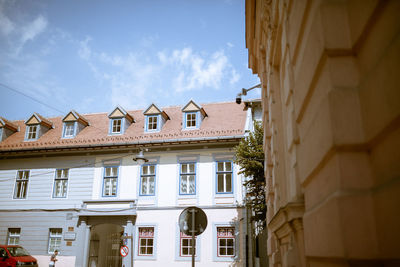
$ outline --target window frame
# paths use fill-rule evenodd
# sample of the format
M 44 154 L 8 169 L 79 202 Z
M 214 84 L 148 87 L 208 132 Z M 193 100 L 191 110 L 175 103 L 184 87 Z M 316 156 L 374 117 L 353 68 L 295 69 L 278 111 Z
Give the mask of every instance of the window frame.
M 198 127 L 198 112 L 185 112 L 184 117 L 184 129 L 197 129 Z M 188 116 L 190 116 L 191 115 L 194 116 L 194 126 L 188 126 L 188 121 L 189 123 Z M 193 119 L 189 120 L 192 121 L 193 121 Z
M 40 124 L 34 124 L 32 125 L 28 125 L 26 126 L 25 141 L 33 141 L 38 139 L 39 138 L 40 128 Z M 33 134 L 33 131 L 30 130 L 34 128 L 35 128 L 35 133 L 34 131 L 35 137 L 34 137 L 29 136 Z
M 110 119 L 110 123 L 109 134 L 112 135 L 119 135 L 124 133 L 125 118 L 124 117 L 121 117 L 117 118 L 112 118 Z M 115 127 L 119 127 L 119 131 L 115 131 L 114 133 L 114 123 L 119 121 L 120 121 L 120 125 Z
M 239 223 L 237 222 L 233 223 L 227 222 L 214 222 L 213 225 L 213 260 L 217 262 L 230 262 L 239 260 L 240 254 L 240 237 L 241 239 L 240 232 L 238 231 L 239 227 Z M 233 240 L 233 255 L 219 255 L 219 247 L 220 249 L 219 243 L 218 228 L 232 228 L 233 230 L 233 237 L 231 237 Z
M 27 199 L 29 182 L 30 174 L 30 170 L 18 170 L 16 174 L 16 178 L 15 182 L 13 195 L 13 199 Z M 17 187 L 18 183 L 22 183 L 20 182 L 24 183 L 24 196 L 22 197 L 17 197 Z M 28 173 L 28 177 L 27 178 L 23 178 L 26 176 L 24 174 L 21 179 L 20 177 L 19 179 L 19 173 L 21 173 L 22 171 L 23 175 L 24 173 Z
M 77 123 L 73 121 L 68 121 L 63 123 L 63 138 L 74 138 L 76 135 L 76 130 L 77 126 L 76 125 Z M 67 132 L 70 125 L 72 125 L 72 133 L 71 135 L 67 135 Z
M 14 245 L 19 245 L 20 241 L 21 233 L 21 228 L 8 228 L 7 237 L 7 245 Z M 17 238 L 17 243 L 13 243 L 11 244 L 10 242 L 10 238 Z M 18 233 L 16 234 L 12 233 L 11 230 L 18 230 Z
M 102 197 L 107 197 L 105 198 L 112 197 L 117 197 L 118 195 L 118 189 L 119 171 L 119 166 L 103 166 L 103 173 L 102 190 Z M 105 195 L 106 183 L 106 179 L 114 179 L 116 180 L 115 191 L 115 195 Z M 106 169 L 108 168 L 117 168 L 117 172 L 116 175 L 106 176 Z M 111 192 L 112 194 L 112 190 L 111 188 Z M 112 186 L 112 183 L 111 184 Z
M 180 162 L 179 165 L 179 195 L 182 196 L 192 196 L 197 194 L 197 176 L 196 174 L 197 170 L 197 166 L 196 162 Z M 182 180 L 183 176 L 189 177 L 193 175 L 194 177 L 194 191 L 193 193 L 189 193 L 188 190 L 189 190 L 189 186 L 187 186 L 187 193 L 182 192 Z M 191 171 L 184 173 L 182 171 L 182 165 L 186 165 L 193 164 L 194 166 L 194 172 L 189 172 Z M 190 170 L 190 168 L 187 169 Z
M 52 254 L 56 250 L 60 251 L 61 249 L 62 242 L 63 236 L 63 228 L 49 228 L 48 245 L 48 246 L 47 250 L 48 254 Z M 59 244 L 52 247 L 51 248 L 51 243 L 52 239 L 56 239 L 54 240 Z M 60 234 L 58 231 L 53 234 L 52 235 L 52 230 L 61 230 Z M 53 250 L 50 249 L 52 248 Z
M 231 226 L 218 226 L 216 227 L 217 237 L 216 235 L 217 241 L 217 247 L 216 251 L 217 253 L 217 257 L 222 257 L 226 258 L 227 257 L 231 258 L 236 256 L 235 253 L 236 244 L 235 235 L 235 227 Z M 224 246 L 226 250 L 229 248 L 231 248 L 233 252 L 233 254 L 220 255 L 220 250 L 221 246 L 219 241 L 224 240 L 228 241 L 229 240 L 227 239 L 232 240 L 233 244 L 232 246 L 228 246 L 227 244 Z M 226 236 L 219 236 L 219 229 L 231 229 L 233 233 L 233 235 L 228 237 Z
M 53 191 L 52 198 L 67 198 L 68 194 L 69 179 L 70 169 L 66 168 L 64 169 L 56 169 L 55 172 L 54 180 L 53 185 Z M 65 190 L 65 196 L 56 196 L 56 182 L 58 182 L 59 181 L 66 181 Z M 67 176 L 65 177 L 58 177 L 58 171 L 60 171 L 62 172 L 66 170 L 67 172 Z
M 146 115 L 146 122 L 145 131 L 148 132 L 158 132 L 160 128 L 161 115 Z M 150 129 L 150 119 L 156 119 L 155 126 L 157 128 L 153 129 Z M 154 122 L 151 122 L 152 125 L 154 125 Z
M 231 194 L 231 196 L 234 192 L 234 181 L 233 177 L 234 173 L 234 168 L 233 161 L 231 160 L 218 160 L 220 161 L 216 161 L 215 174 L 215 183 L 216 185 L 215 192 L 217 195 L 226 194 Z M 224 174 L 224 191 L 220 192 L 219 193 L 218 180 L 218 175 L 220 174 Z M 226 190 L 226 184 L 227 186 L 226 179 L 226 174 L 230 174 L 231 190 L 229 191 Z M 228 162 L 231 164 L 231 169 L 230 171 L 226 171 L 225 168 L 225 163 L 229 163 Z M 219 171 L 218 168 L 218 164 L 220 163 L 224 163 L 224 169 L 223 171 Z
M 140 224 L 136 225 L 136 231 L 135 229 L 136 234 L 135 241 L 136 248 L 134 254 L 135 252 L 135 258 L 142 260 L 156 260 L 157 254 L 158 229 L 158 225 L 156 224 L 150 223 L 152 224 Z M 140 233 L 140 228 L 153 228 L 153 246 L 152 244 L 153 250 L 153 254 L 141 254 L 139 253 L 140 249 L 140 244 L 141 240 Z
M 157 176 L 157 164 L 155 163 L 150 163 L 148 164 L 142 164 L 140 167 L 140 175 L 139 180 L 140 178 L 139 189 L 139 196 L 142 197 L 151 197 L 156 195 L 156 191 L 157 187 L 156 188 Z M 143 178 L 151 178 L 149 177 L 154 177 L 154 182 L 153 180 L 154 186 L 154 192 L 151 194 L 148 193 L 143 194 L 142 190 Z M 151 167 L 149 166 L 154 166 L 154 174 L 143 174 L 143 168 L 146 167 Z M 146 187 L 148 188 L 147 192 L 149 191 L 149 186 Z

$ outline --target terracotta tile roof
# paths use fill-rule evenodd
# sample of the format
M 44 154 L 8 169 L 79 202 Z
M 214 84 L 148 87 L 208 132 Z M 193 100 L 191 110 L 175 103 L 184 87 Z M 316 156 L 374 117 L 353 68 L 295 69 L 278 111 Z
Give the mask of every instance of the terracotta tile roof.
M 199 138 L 230 137 L 234 136 L 238 137 L 243 136 L 246 118 L 246 112 L 243 104 L 239 105 L 233 102 L 203 104 L 202 106 L 209 116 L 202 121 L 200 129 L 194 130 L 182 130 L 182 114 L 181 107 L 167 107 L 162 109 L 171 117 L 163 126 L 161 131 L 156 133 L 144 133 L 144 124 L 145 118 L 142 110 L 134 110 L 128 112 L 136 119 L 122 135 L 108 135 L 109 125 L 108 113 L 87 114 L 83 115 L 90 124 L 81 131 L 74 139 L 62 139 L 62 131 L 63 127 L 62 122 L 63 117 L 58 117 L 50 118 L 54 128 L 48 131 L 36 141 L 24 141 L 24 137 L 26 128 L 24 121 L 14 121 L 13 123 L 20 127 L 20 131 L 13 134 L 0 143 L 0 152 L 2 152 L 25 149 L 41 149 L 81 147 L 91 145 L 137 144 L 149 142 L 164 142 L 178 140 L 189 140 Z
M 15 132 L 16 131 L 18 131 L 18 126 L 15 124 L 2 117 L 0 117 L 0 126 L 6 127 L 7 128 Z

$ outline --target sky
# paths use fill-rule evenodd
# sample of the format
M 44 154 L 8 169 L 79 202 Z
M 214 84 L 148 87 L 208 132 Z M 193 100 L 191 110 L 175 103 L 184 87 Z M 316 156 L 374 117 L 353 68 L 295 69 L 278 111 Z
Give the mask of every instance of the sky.
M 27 120 L 34 111 L 46 117 L 63 116 L 72 110 L 83 113 L 111 112 L 118 104 L 126 110 L 145 109 L 153 103 L 160 107 L 183 106 L 192 100 L 199 104 L 203 103 L 233 101 L 242 88 L 248 88 L 258 84 L 259 80 L 248 67 L 248 55 L 245 46 L 245 0 L 119 0 L 112 1 L 90 0 L 81 1 L 21 0 L 0 0 L 0 116 L 10 120 Z M 260 98 L 260 89 L 254 89 L 244 99 Z

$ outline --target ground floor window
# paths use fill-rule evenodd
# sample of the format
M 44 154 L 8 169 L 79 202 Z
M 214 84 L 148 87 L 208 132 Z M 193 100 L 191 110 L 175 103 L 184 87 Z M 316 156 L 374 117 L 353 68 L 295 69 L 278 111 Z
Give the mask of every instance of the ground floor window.
M 139 227 L 138 250 L 138 255 L 141 256 L 152 256 L 154 252 L 154 227 Z
M 191 236 L 185 235 L 184 233 L 180 232 L 180 256 L 183 257 L 189 257 L 191 256 L 192 240 Z M 196 238 L 194 242 L 195 256 L 196 254 Z
M 9 228 L 8 231 L 8 235 L 7 244 L 10 245 L 19 245 L 20 235 L 20 228 Z
M 62 239 L 62 228 L 50 228 L 49 231 L 49 240 L 48 249 L 48 253 L 54 253 L 55 250 L 60 250 L 61 243 Z
M 217 256 L 220 257 L 231 257 L 235 255 L 235 228 L 233 227 L 217 227 Z

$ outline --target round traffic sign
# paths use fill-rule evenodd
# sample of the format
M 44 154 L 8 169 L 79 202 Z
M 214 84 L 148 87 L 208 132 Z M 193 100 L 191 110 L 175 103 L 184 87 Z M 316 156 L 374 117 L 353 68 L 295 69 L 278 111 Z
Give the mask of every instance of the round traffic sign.
M 126 257 L 127 256 L 129 252 L 129 248 L 126 246 L 121 246 L 120 250 L 120 254 L 122 257 Z
M 189 207 L 184 209 L 181 213 L 179 217 L 179 223 L 180 231 L 187 235 L 191 236 L 192 234 L 192 226 L 194 229 L 194 234 L 195 236 L 199 235 L 204 232 L 207 226 L 207 217 L 203 210 L 197 207 L 192 206 L 194 207 Z M 193 215 L 194 217 L 194 228 L 193 225 Z

